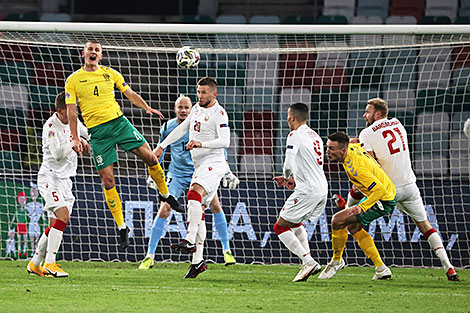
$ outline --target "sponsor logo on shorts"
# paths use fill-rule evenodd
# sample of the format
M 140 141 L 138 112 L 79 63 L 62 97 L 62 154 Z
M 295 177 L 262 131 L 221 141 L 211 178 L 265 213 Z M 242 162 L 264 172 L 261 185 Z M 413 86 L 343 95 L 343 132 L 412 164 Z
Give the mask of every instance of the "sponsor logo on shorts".
M 384 211 L 384 207 L 382 203 L 381 203 L 379 200 L 376 204 L 378 208 L 382 211 Z
M 103 159 L 101 155 L 97 155 L 99 156 L 96 156 L 95 161 L 96 159 L 97 165 L 101 166 L 99 165 L 103 165 Z

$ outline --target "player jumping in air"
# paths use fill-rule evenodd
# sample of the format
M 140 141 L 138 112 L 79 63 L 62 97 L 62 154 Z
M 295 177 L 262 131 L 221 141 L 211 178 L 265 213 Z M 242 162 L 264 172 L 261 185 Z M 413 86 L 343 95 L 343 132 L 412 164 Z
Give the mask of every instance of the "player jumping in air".
M 171 161 L 167 175 L 168 187 L 170 192 L 177 200 L 185 189 L 189 187 L 192 177 L 194 171 L 194 167 L 189 150 L 184 146 L 189 142 L 189 131 L 184 136 L 170 145 L 171 153 Z M 162 202 L 159 210 L 154 220 L 149 241 L 147 255 L 139 266 L 139 269 L 148 269 L 153 266 L 156 248 L 163 234 L 167 219 L 171 212 L 171 208 L 167 203 Z M 227 225 L 225 215 L 219 203 L 217 195 L 216 195 L 209 205 L 214 215 L 214 224 L 221 240 L 224 251 L 224 257 L 225 265 L 231 265 L 237 263 L 231 252 L 228 238 Z M 177 117 L 165 123 L 161 128 L 159 142 L 160 143 L 180 124 L 186 119 L 190 112 L 192 105 L 190 98 L 182 95 L 176 100 L 174 109 Z M 235 189 L 239 182 L 237 177 L 232 174 L 227 164 L 228 171 L 225 173 L 224 180 L 225 184 L 228 183 L 229 188 Z M 149 185 L 152 189 L 155 184 L 149 176 Z M 195 278 L 188 272 L 187 278 Z
M 230 132 L 227 113 L 217 100 L 217 84 L 214 78 L 204 77 L 198 81 L 197 92 L 198 100 L 187 118 L 177 127 L 167 137 L 155 150 L 156 157 L 160 158 L 165 148 L 179 139 L 189 131 L 189 141 L 186 147 L 190 151 L 194 165 L 194 173 L 190 185 L 190 189 L 187 195 L 188 205 L 188 232 L 186 238 L 177 244 L 171 246 L 172 250 L 194 253 L 189 272 L 199 272 L 204 262 L 202 258 L 203 248 L 206 232 L 203 210 L 202 205 L 208 206 L 216 194 L 221 180 L 225 174 L 227 165 L 225 157 L 225 149 L 229 147 L 230 141 Z
M 348 237 L 348 231 L 352 234 L 365 254 L 372 260 L 375 266 L 375 273 L 372 279 L 389 279 L 392 274 L 390 270 L 383 262 L 371 236 L 364 230 L 364 226 L 368 226 L 372 221 L 391 212 L 396 204 L 394 200 L 396 192 L 395 186 L 376 161 L 358 144 L 350 144 L 348 136 L 343 132 L 338 132 L 328 136 L 327 149 L 328 160 L 342 163 L 349 180 L 366 195 L 367 199 L 355 206 L 349 207 L 335 214 L 332 219 L 332 246 L 334 254 L 332 259 L 327 266 L 319 276 L 320 279 L 330 279 L 341 269 L 346 265 L 342 257 Z
M 72 150 L 71 133 L 69 126 L 65 101 L 65 93 L 61 92 L 56 98 L 55 105 L 57 112 L 52 115 L 44 125 L 42 134 L 43 154 L 43 161 L 38 174 L 38 187 L 41 194 L 46 203 L 44 208 L 48 213 L 49 225 L 39 239 L 36 250 L 31 261 L 27 265 L 28 272 L 39 276 L 50 275 L 56 277 L 67 277 L 68 273 L 62 270 L 56 262 L 56 255 L 62 240 L 64 230 L 69 222 L 71 213 L 75 198 L 72 192 L 72 177 L 76 176 L 77 162 L 77 154 Z M 90 147 L 87 141 L 89 137 L 85 126 L 77 119 L 77 134 L 84 149 L 90 153 Z M 43 267 L 40 265 L 44 261 Z
M 84 59 L 84 66 L 69 76 L 65 86 L 68 115 L 73 143 L 73 148 L 79 155 L 83 149 L 77 133 L 77 104 L 79 105 L 85 124 L 91 136 L 92 155 L 103 184 L 106 202 L 120 231 L 120 245 L 122 249 L 127 249 L 129 245 L 128 234 L 129 230 L 124 221 L 121 200 L 115 186 L 115 181 L 113 165 L 117 160 L 116 144 L 126 151 L 131 151 L 147 164 L 150 175 L 155 181 L 162 196 L 161 200 L 168 202 L 175 211 L 182 211 L 178 201 L 171 196 L 167 187 L 163 170 L 151 150 L 149 145 L 143 136 L 134 128 L 123 114 L 119 105 L 115 100 L 114 91 L 115 86 L 135 105 L 145 110 L 148 115 L 156 114 L 162 118 L 161 112 L 150 107 L 140 95 L 133 91 L 125 81 L 122 75 L 114 69 L 99 64 L 103 56 L 102 46 L 99 42 L 89 41 L 85 45 L 82 55 Z
M 321 266 L 311 257 L 307 233 L 301 222 L 308 220 L 316 221 L 324 211 L 327 199 L 328 185 L 323 169 L 324 146 L 321 137 L 306 124 L 309 115 L 308 108 L 304 103 L 295 103 L 288 108 L 287 118 L 289 127 L 291 131 L 286 140 L 286 155 L 283 170 L 283 176 L 274 177 L 278 187 L 285 186 L 289 189 L 295 184 L 295 190 L 286 201 L 274 226 L 274 231 L 285 246 L 302 260 L 302 265 L 300 270 L 292 282 L 306 281 L 310 276 L 320 272 Z

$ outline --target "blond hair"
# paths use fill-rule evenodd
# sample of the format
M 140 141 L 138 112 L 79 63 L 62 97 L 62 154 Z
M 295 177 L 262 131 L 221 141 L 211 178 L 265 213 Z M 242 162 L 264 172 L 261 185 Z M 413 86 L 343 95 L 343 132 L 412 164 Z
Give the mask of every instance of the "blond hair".
M 386 102 L 383 99 L 379 98 L 373 98 L 368 100 L 368 104 L 373 105 L 375 110 L 375 111 L 379 111 L 381 112 L 383 117 L 387 117 L 388 115 L 388 106 Z

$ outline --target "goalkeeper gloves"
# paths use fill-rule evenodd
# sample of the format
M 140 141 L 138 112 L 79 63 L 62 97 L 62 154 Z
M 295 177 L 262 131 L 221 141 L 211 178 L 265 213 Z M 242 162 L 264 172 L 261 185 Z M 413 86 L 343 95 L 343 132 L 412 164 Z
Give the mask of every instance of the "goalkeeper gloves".
M 240 182 L 238 178 L 234 175 L 228 167 L 227 168 L 227 172 L 225 173 L 223 178 L 222 181 L 224 187 L 228 187 L 230 189 L 236 189 Z
M 147 185 L 148 187 L 157 191 L 158 191 L 158 188 L 154 180 L 153 180 L 151 176 L 148 176 L 147 179 Z
M 468 138 L 470 138 L 470 118 L 468 119 L 467 119 L 464 125 L 463 131 L 464 133 L 467 137 Z

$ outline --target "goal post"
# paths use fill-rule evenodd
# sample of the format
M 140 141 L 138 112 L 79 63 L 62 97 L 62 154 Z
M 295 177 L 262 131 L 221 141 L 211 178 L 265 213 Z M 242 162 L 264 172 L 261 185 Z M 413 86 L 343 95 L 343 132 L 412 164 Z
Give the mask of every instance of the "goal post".
M 66 77 L 82 65 L 81 49 L 87 40 L 99 40 L 104 50 L 103 65 L 110 66 L 122 73 L 127 83 L 153 107 L 162 111 L 166 118 L 161 120 L 132 105 L 119 91 L 116 95 L 125 115 L 154 148 L 158 141 L 159 129 L 164 121 L 174 116 L 173 103 L 182 92 L 196 102 L 196 81 L 203 76 L 214 76 L 218 83 L 218 99 L 229 115 L 231 134 L 231 145 L 227 152 L 231 168 L 242 182 L 237 190 L 220 189 L 219 195 L 227 218 L 231 247 L 239 263 L 297 263 L 298 259 L 282 246 L 271 228 L 290 192 L 275 188 L 271 177 L 281 174 L 286 140 L 289 130 L 286 119 L 288 106 L 295 102 L 305 102 L 310 108 L 309 124 L 326 141 L 327 135 L 341 129 L 355 138 L 366 125 L 362 117 L 368 98 L 381 97 L 389 103 L 390 115 L 399 118 L 407 130 L 413 164 L 431 224 L 439 231 L 453 264 L 458 267 L 470 266 L 470 215 L 465 208 L 470 202 L 470 159 L 469 140 L 462 133 L 463 124 L 470 115 L 470 98 L 467 94 L 470 76 L 470 25 L 278 25 L 151 24 L 0 22 L 0 258 L 7 258 L 8 239 L 15 240 L 16 256 L 23 251 L 23 238 L 16 234 L 16 216 L 25 212 L 28 223 L 36 221 L 44 231 L 46 214 L 38 215 L 34 209 L 44 200 L 33 197 L 41 156 L 41 127 L 52 112 L 55 95 L 63 90 Z M 118 149 L 118 162 L 115 167 L 116 185 L 122 200 L 126 222 L 131 228 L 131 247 L 125 252 L 118 250 L 118 232 L 105 202 L 100 179 L 88 154 L 79 158 L 78 174 L 74 181 L 76 201 L 59 257 L 68 260 L 140 261 L 145 255 L 152 222 L 159 205 L 155 191 L 146 187 L 146 168 L 141 160 Z M 439 266 L 439 262 L 409 217 L 396 210 L 391 214 L 375 221 L 368 228 L 387 265 L 406 266 Z M 329 200 L 325 212 L 316 223 L 305 222 L 313 257 L 324 264 L 331 258 L 331 217 L 337 210 Z M 185 235 L 185 217 L 175 212 L 169 219 L 165 234 L 156 251 L 156 261 L 188 262 L 188 257 L 171 251 L 168 246 Z M 350 185 L 340 165 L 325 161 L 325 170 L 329 183 L 329 196 L 338 193 L 346 198 Z M 175 59 L 176 50 L 185 45 L 193 46 L 201 53 L 201 61 L 196 69 L 178 69 Z M 209 212 L 206 217 L 208 228 L 205 255 L 214 262 L 223 262 L 222 249 Z M 351 237 L 344 255 L 348 264 L 365 264 L 367 259 Z M 23 209 L 16 199 L 22 190 L 27 194 L 28 207 Z M 27 234 L 26 254 L 30 256 L 35 234 Z M 162 165 L 167 169 L 170 161 L 168 155 Z

